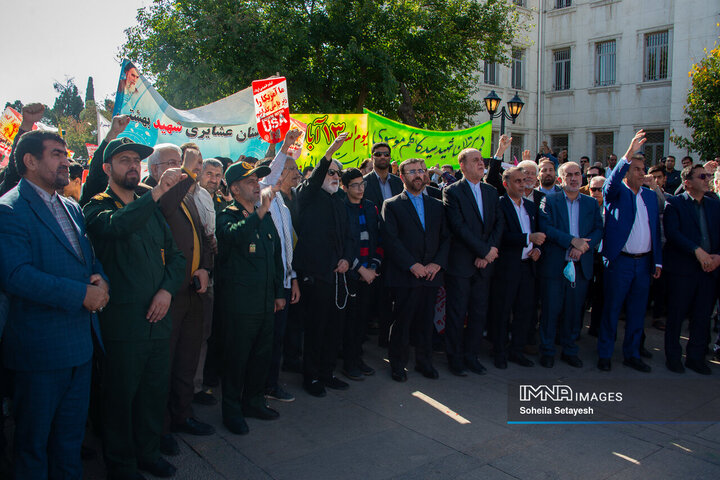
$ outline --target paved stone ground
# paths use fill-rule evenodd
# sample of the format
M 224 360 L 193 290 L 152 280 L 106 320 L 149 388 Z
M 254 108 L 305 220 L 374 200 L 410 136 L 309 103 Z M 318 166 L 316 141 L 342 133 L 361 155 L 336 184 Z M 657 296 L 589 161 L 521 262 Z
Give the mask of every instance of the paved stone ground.
M 649 394 L 646 404 L 648 411 L 657 411 L 656 418 L 679 418 L 693 410 L 710 406 L 720 411 L 720 364 L 712 364 L 713 376 L 700 381 L 701 376 L 688 370 L 682 377 L 665 370 L 662 332 L 649 327 L 647 345 L 654 353 L 652 374 L 643 374 L 622 366 L 621 354 L 616 351 L 611 375 L 596 370 L 595 339 L 583 332 L 579 350 L 586 367 L 576 370 L 557 360 L 554 369 L 524 368 L 511 363 L 506 371 L 495 370 L 489 357 L 484 363 L 490 371 L 484 376 L 453 377 L 447 370 L 443 354 L 434 358 L 441 379 L 429 381 L 410 369 L 408 382 L 401 384 L 391 381 L 383 351 L 372 342 L 366 343 L 366 361 L 379 371 L 362 382 L 351 382 L 351 388 L 344 392 L 330 391 L 324 399 L 308 396 L 301 388 L 301 376 L 283 373 L 280 379 L 297 398 L 293 403 L 273 402 L 282 417 L 269 423 L 249 418 L 250 434 L 242 437 L 231 434 L 222 426 L 220 407 L 195 407 L 196 417 L 215 425 L 218 434 L 208 437 L 178 436 L 182 452 L 169 460 L 178 467 L 177 479 L 311 479 L 315 480 L 332 479 L 580 479 L 720 479 L 720 424 L 508 425 L 507 420 L 508 382 L 530 381 L 543 383 L 559 380 L 620 378 L 630 380 L 663 379 L 682 380 L 678 393 L 683 402 L 668 404 Z M 471 423 L 461 424 L 412 395 L 418 390 L 465 417 Z M 104 479 L 104 469 L 100 460 L 86 463 L 85 479 Z

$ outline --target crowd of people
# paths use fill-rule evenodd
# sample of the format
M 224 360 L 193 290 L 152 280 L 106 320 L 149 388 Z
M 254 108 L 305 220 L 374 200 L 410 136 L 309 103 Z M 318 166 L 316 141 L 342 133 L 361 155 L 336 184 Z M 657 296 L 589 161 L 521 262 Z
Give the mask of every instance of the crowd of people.
M 665 364 L 671 372 L 710 374 L 711 319 L 718 294 L 720 255 L 720 172 L 715 161 L 697 165 L 687 156 L 678 172 L 672 156 L 646 171 L 643 130 L 636 133 L 624 155 L 591 165 L 588 156 L 574 162 L 544 146 L 534 159 L 527 149 L 516 166 L 502 163 L 512 138 L 503 134 L 492 159 L 469 147 L 458 154 L 459 171 L 449 165 L 429 167 L 418 157 L 394 163 L 389 143 L 376 143 L 361 168 L 346 168 L 333 156 L 348 136 L 340 133 L 316 166 L 301 172 L 288 151 L 301 134 L 292 129 L 276 151 L 271 147 L 265 159 L 204 158 L 198 144 L 145 146 L 120 137 L 130 120 L 117 115 L 96 152 L 83 185 L 83 170 L 70 164 L 62 136 L 32 129 L 43 109 L 35 104 L 24 107 L 22 124 L 0 186 L 0 268 L 3 388 L 13 398 L 15 424 L 13 466 L 15 479 L 80 478 L 82 442 L 88 420 L 100 435 L 109 479 L 142 479 L 142 471 L 170 478 L 177 469 L 163 457 L 180 453 L 174 434 L 213 435 L 216 429 L 195 416 L 193 404 L 215 405 L 220 385 L 223 426 L 236 435 L 248 434 L 247 417 L 272 420 L 280 416 L 268 401 L 294 401 L 279 379 L 280 370 L 303 375 L 303 390 L 315 397 L 350 388 L 344 378 L 357 383 L 377 372 L 363 360 L 363 342 L 376 332 L 380 347 L 387 347 L 391 379 L 407 382 L 412 348 L 416 373 L 437 380 L 436 352 L 443 349 L 450 375 L 484 375 L 488 355 L 496 369 L 534 366 L 533 354 L 542 368 L 553 368 L 556 358 L 574 368 L 584 367 L 577 343 L 588 305 L 592 308 L 588 333 L 597 337 L 597 369 L 610 372 L 620 316 L 624 314 L 623 365 L 647 374 L 644 322 L 650 305 L 655 327 L 665 330 Z M 684 364 L 679 332 L 686 317 L 690 324 Z M 436 327 L 440 298 L 446 306 L 443 332 Z M 141 178 L 142 162 L 147 161 L 148 177 Z

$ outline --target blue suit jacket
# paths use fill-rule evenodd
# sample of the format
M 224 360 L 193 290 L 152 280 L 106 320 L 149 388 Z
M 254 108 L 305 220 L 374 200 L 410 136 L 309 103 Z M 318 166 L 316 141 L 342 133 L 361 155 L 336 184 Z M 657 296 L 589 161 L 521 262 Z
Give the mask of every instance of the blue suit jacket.
M 563 270 L 567 262 L 565 258 L 566 254 L 571 247 L 573 237 L 570 233 L 568 211 L 564 191 L 546 195 L 541 202 L 538 222 L 540 231 L 545 233 L 547 238 L 542 247 L 542 254 L 540 258 L 539 275 L 546 278 L 559 278 L 563 276 Z M 580 261 L 582 272 L 576 272 L 576 275 L 582 274 L 584 278 L 588 280 L 592 278 L 593 266 L 593 253 L 602 238 L 603 230 L 603 221 L 597 201 L 591 197 L 579 193 L 579 238 L 589 238 L 589 250 L 580 257 Z
M 667 240 L 665 244 L 665 263 L 662 267 L 666 273 L 680 275 L 688 275 L 703 274 L 701 266 L 697 260 L 694 252 L 697 247 L 701 246 L 701 235 L 699 218 L 692 199 L 687 192 L 667 199 L 663 220 Z M 705 195 L 702 202 L 705 214 L 710 242 L 709 254 L 720 254 L 720 201 Z M 717 276 L 719 270 L 715 269 L 710 275 Z
M 8 294 L 10 301 L 8 317 L 3 336 L 5 366 L 13 370 L 30 371 L 52 370 L 81 365 L 90 360 L 93 350 L 92 330 L 100 342 L 100 333 L 97 316 L 84 308 L 83 303 L 90 276 L 95 273 L 104 274 L 86 234 L 84 221 L 79 205 L 60 196 L 61 200 L 76 228 L 84 259 L 78 256 L 44 202 L 29 183 L 24 179 L 0 199 L 0 287 Z
M 602 255 L 609 261 L 616 260 L 626 243 L 635 219 L 636 209 L 636 198 L 634 193 L 623 181 L 630 165 L 626 158 L 622 158 L 608 176 L 603 187 L 605 211 L 605 232 L 603 240 Z M 647 209 L 652 242 L 653 265 L 651 273 L 654 273 L 654 265 L 662 265 L 662 253 L 660 227 L 657 195 L 654 191 L 642 186 L 640 193 Z

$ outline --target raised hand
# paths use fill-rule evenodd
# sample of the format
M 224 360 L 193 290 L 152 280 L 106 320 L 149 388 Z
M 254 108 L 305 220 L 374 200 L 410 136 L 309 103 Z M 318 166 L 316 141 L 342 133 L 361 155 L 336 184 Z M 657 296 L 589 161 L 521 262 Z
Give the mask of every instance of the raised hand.
M 22 120 L 20 128 L 25 131 L 29 131 L 33 129 L 34 124 L 42 119 L 45 110 L 45 106 L 40 103 L 32 103 L 22 107 L 21 112 L 22 116 Z
M 498 147 L 495 156 L 497 158 L 501 158 L 506 150 L 511 146 L 512 142 L 512 138 L 504 133 L 500 138 L 498 142 Z
M 169 190 L 178 183 L 188 177 L 187 174 L 183 173 L 180 168 L 168 168 L 163 174 L 157 186 L 153 188 L 151 193 L 155 201 L 157 201 Z
M 343 144 L 347 139 L 348 135 L 347 131 L 340 134 L 328 148 L 324 158 L 331 159 L 334 154 Z
M 630 160 L 632 156 L 640 150 L 642 146 L 646 141 L 645 134 L 644 130 L 641 129 L 636 133 L 631 142 L 625 155 L 626 159 Z
M 130 122 L 129 116 L 125 115 L 118 115 L 113 117 L 110 129 L 107 135 L 106 134 L 105 140 L 109 141 L 115 139 L 119 134 L 123 132 Z

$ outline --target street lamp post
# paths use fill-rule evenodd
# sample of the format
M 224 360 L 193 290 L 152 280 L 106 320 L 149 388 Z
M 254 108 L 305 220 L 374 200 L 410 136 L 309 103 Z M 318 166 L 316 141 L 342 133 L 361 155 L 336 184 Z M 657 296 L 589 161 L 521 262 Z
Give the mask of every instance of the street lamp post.
M 505 133 L 505 119 L 511 120 L 513 124 L 520 113 L 521 113 L 524 103 L 519 97 L 516 90 L 515 96 L 507 103 L 509 114 L 503 106 L 499 112 L 497 111 L 498 107 L 501 102 L 501 99 L 493 89 L 484 99 L 485 104 L 491 120 L 500 116 L 501 120 L 500 136 Z

